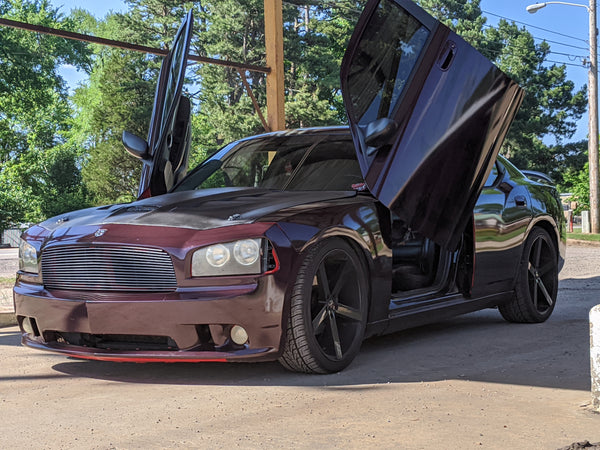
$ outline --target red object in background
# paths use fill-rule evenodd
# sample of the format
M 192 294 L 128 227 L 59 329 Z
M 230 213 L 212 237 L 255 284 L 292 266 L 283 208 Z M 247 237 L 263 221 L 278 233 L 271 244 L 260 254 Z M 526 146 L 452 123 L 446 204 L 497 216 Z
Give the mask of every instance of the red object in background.
M 569 221 L 568 219 L 569 232 L 573 232 L 574 219 L 573 218 L 573 211 L 569 211 Z

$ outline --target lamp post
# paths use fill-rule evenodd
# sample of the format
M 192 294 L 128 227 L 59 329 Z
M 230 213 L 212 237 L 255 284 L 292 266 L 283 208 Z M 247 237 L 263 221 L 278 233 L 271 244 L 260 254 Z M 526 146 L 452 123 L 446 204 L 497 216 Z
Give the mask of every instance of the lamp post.
M 600 233 L 599 198 L 598 171 L 599 150 L 598 145 L 598 77 L 597 52 L 596 0 L 589 0 L 589 6 L 581 4 L 557 1 L 538 3 L 527 6 L 526 10 L 530 13 L 534 13 L 550 4 L 559 4 L 586 8 L 589 15 L 589 30 L 590 64 L 588 74 L 588 101 L 589 125 L 588 148 L 589 176 L 591 233 Z

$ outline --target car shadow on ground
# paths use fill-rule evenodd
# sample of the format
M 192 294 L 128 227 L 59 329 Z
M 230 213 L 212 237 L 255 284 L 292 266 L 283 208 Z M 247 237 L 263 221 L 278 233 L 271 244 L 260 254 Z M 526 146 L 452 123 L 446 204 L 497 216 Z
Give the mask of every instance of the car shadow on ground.
M 66 375 L 122 382 L 189 385 L 207 385 L 349 387 L 358 388 L 362 385 L 391 383 L 428 382 L 453 379 L 580 390 L 585 391 L 590 389 L 588 312 L 591 307 L 600 302 L 600 277 L 590 279 L 562 280 L 557 306 L 552 317 L 545 324 L 513 324 L 505 322 L 495 308 L 481 311 L 438 323 L 367 340 L 353 363 L 342 372 L 328 375 L 310 375 L 290 373 L 276 363 L 220 363 L 178 364 L 150 363 L 144 364 L 101 362 L 65 358 L 51 367 L 56 371 Z M 20 345 L 20 338 L 17 333 L 0 332 L 0 345 Z

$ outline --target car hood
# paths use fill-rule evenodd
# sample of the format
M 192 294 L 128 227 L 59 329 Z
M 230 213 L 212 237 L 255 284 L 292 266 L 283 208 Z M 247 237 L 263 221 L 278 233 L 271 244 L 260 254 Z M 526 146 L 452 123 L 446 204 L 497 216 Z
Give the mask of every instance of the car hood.
M 105 206 L 77 211 L 51 218 L 40 225 L 51 231 L 64 226 L 72 227 L 111 224 L 122 224 L 175 227 L 202 230 L 254 222 L 268 215 L 297 206 L 356 196 L 356 191 L 330 191 L 326 192 L 312 191 L 276 191 L 251 188 L 229 188 L 179 192 L 162 195 L 130 203 Z

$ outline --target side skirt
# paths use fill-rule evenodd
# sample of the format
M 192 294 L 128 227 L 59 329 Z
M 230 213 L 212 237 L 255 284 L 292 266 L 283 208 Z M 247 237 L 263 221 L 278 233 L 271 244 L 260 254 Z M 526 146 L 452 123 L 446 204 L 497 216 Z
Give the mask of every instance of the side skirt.
M 508 300 L 514 292 L 508 291 L 479 298 L 466 298 L 461 294 L 455 294 L 442 298 L 436 299 L 434 304 L 423 304 L 418 307 L 414 305 L 406 309 L 401 308 L 393 310 L 388 319 L 368 324 L 365 337 L 393 333 L 402 330 L 437 322 L 456 316 L 496 306 Z

